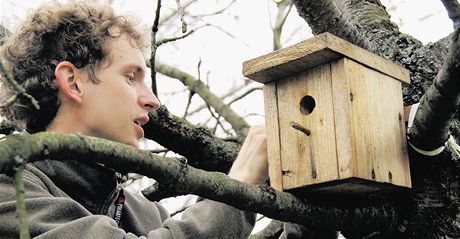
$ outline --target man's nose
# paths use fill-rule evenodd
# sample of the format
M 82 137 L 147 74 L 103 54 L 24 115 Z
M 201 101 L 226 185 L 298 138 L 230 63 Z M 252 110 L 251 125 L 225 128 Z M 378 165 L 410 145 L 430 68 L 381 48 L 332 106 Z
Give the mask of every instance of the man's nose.
M 139 96 L 139 105 L 148 111 L 150 111 L 158 109 L 160 107 L 160 103 L 158 99 L 153 93 L 151 89 L 147 87 L 148 88 L 143 90 L 144 93 Z

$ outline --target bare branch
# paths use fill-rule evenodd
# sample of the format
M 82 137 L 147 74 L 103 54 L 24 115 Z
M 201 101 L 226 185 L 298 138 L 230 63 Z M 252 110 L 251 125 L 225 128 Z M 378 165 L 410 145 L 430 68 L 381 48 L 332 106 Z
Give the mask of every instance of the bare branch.
M 210 132 L 203 128 L 192 125 L 186 120 L 173 115 L 168 112 L 164 106 L 157 110 L 149 114 L 150 119 L 148 123 L 143 126 L 146 138 L 154 140 L 163 146 L 187 158 L 189 165 L 203 169 L 213 171 L 228 172 L 233 162 L 236 158 L 240 147 L 239 144 L 224 141 L 213 136 Z
M 163 39 L 158 41 L 157 43 L 157 47 L 163 44 L 168 43 L 174 41 L 180 40 L 185 38 L 186 37 L 190 35 L 196 31 L 196 29 L 194 30 L 192 30 L 180 36 L 169 38 Z
M 160 156 L 119 143 L 98 138 L 79 135 L 60 134 L 47 132 L 28 135 L 9 136 L 0 143 L 0 172 L 10 172 L 15 164 L 14 157 L 19 156 L 30 162 L 45 158 L 55 160 L 75 160 L 83 162 L 101 163 L 121 173 L 134 172 L 153 178 L 161 185 L 162 189 L 167 188 L 178 195 L 193 194 L 228 204 L 242 210 L 259 212 L 271 218 L 298 223 L 315 227 L 327 225 L 331 228 L 345 229 L 392 230 L 398 221 L 398 215 L 393 207 L 380 198 L 376 199 L 368 198 L 361 200 L 340 198 L 336 203 L 329 201 L 324 198 L 316 199 L 301 199 L 288 193 L 277 191 L 267 186 L 261 185 L 249 185 L 230 178 L 226 174 L 205 171 L 194 168 L 181 161 Z
M 183 117 L 184 119 L 187 115 L 187 113 L 191 103 L 192 98 L 195 93 L 196 92 L 190 91 L 189 90 L 189 95 L 186 107 L 184 112 Z
M 453 39 L 447 56 L 433 83 L 427 91 L 421 101 L 412 126 L 409 130 L 410 142 L 418 148 L 425 150 L 432 150 L 444 145 L 449 136 L 449 129 L 450 121 L 459 107 L 460 101 L 460 41 L 459 37 L 460 33 L 460 28 L 452 35 Z
M 168 15 L 164 17 L 161 19 L 160 20 L 160 25 L 168 21 L 178 13 L 178 8 L 177 10 L 172 12 Z M 191 0 L 189 1 L 182 6 L 182 10 L 184 10 L 192 4 L 198 1 L 196 0 Z
M 252 88 L 248 90 L 241 95 L 233 99 L 229 102 L 228 101 L 228 105 L 230 105 L 236 102 L 237 101 L 242 99 L 251 93 L 257 90 L 262 90 L 262 87 L 254 87 L 256 88 Z
M 237 0 L 232 0 L 228 5 L 219 10 L 209 13 L 200 14 L 194 15 L 192 15 L 190 16 L 196 18 L 199 17 L 214 16 L 222 13 L 232 6 L 236 1 Z
M 224 100 L 228 97 L 236 93 L 237 92 L 250 84 L 256 82 L 254 81 L 249 81 L 245 80 L 245 83 L 238 86 L 232 88 L 226 93 L 218 97 L 222 100 Z M 206 108 L 208 106 L 205 104 L 202 105 L 193 110 L 188 113 L 188 116 L 192 115 Z
M 460 20 L 460 2 L 459 4 L 458 0 L 441 0 L 445 7 L 448 13 L 449 18 L 453 21 L 454 29 L 455 29 L 459 28 Z
M 23 173 L 25 165 L 25 161 L 18 155 L 14 156 L 14 160 L 16 164 L 13 170 L 15 171 L 14 178 L 14 186 L 16 193 L 16 215 L 18 219 L 19 223 L 19 234 L 21 239 L 29 239 L 30 235 L 28 227 L 27 211 L 26 210 L 24 192 L 25 194 L 25 190 L 23 178 Z
M 204 83 L 190 75 L 173 67 L 163 64 L 159 63 L 155 70 L 162 74 L 179 80 L 191 90 L 195 92 L 206 102 L 215 109 L 217 113 L 223 117 L 226 121 L 230 123 L 235 131 L 236 131 L 243 141 L 247 133 L 249 126 L 243 118 L 236 113 L 226 104 L 220 99 L 212 93 L 209 89 Z
M 284 1 L 276 2 L 278 11 L 275 22 L 274 26 L 272 28 L 274 36 L 273 37 L 273 42 L 274 40 L 273 46 L 273 50 L 277 50 L 281 48 L 281 37 L 282 29 L 287 18 L 292 8 L 293 4 L 291 0 L 282 0 Z M 286 10 L 287 7 L 287 12 Z
M 151 74 L 152 90 L 154 94 L 158 96 L 157 90 L 156 69 L 155 71 L 156 58 L 156 54 L 158 46 L 156 38 L 156 35 L 158 31 L 160 12 L 161 14 L 161 0 L 157 0 L 157 7 L 155 15 L 154 22 L 152 26 L 151 39 L 151 51 L 150 58 Z
M 183 10 L 180 4 L 180 0 L 176 0 L 177 8 L 178 6 L 178 11 L 180 15 L 180 20 L 182 25 L 181 30 L 182 28 L 182 33 L 188 32 L 187 31 L 187 25 L 184 19 L 184 15 L 185 15 Z
M 359 46 L 372 51 L 374 47 L 365 36 L 360 29 L 357 28 L 355 23 L 351 21 L 349 13 L 344 9 L 342 1 L 329 0 L 317 1 L 310 1 L 292 0 L 298 10 L 300 16 L 304 18 L 308 23 L 315 35 L 326 31 L 345 39 Z
M 17 95 L 25 97 L 29 99 L 34 107 L 38 110 L 40 107 L 38 102 L 34 97 L 27 93 L 23 87 L 19 85 L 17 81 L 15 80 L 14 79 L 10 72 L 7 72 L 1 60 L 0 62 L 0 70 L 1 78 L 2 78 L 8 81 L 8 82 L 13 88 L 17 94 Z M 7 107 L 8 105 L 12 104 L 11 100 L 15 100 L 14 97 L 9 99 L 8 99 L 6 103 L 2 103 L 1 106 L 3 107 Z

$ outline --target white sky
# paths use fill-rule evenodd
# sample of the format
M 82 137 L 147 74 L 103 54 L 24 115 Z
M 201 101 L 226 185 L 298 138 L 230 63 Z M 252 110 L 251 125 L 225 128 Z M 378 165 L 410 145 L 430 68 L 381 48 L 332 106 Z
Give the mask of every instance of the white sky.
M 209 80 L 210 89 L 218 95 L 222 95 L 232 87 L 243 83 L 243 77 L 241 71 L 243 61 L 271 52 L 272 46 L 269 9 L 273 20 L 275 14 L 273 2 L 266 0 L 255 0 L 247 1 L 239 0 L 234 4 L 223 14 L 217 16 L 204 18 L 205 21 L 220 26 L 237 38 L 236 40 L 225 33 L 214 28 L 203 28 L 183 40 L 161 46 L 157 54 L 157 59 L 170 65 L 175 66 L 197 77 L 197 64 L 201 58 L 201 77 L 203 81 Z M 439 39 L 449 34 L 452 30 L 452 25 L 441 2 L 436 0 L 385 0 L 381 2 L 387 6 L 393 20 L 400 26 L 401 31 L 412 35 L 425 43 Z M 187 92 L 179 92 L 185 88 L 178 80 L 165 78 L 160 75 L 158 79 L 160 98 L 172 112 L 178 115 L 183 115 L 188 96 Z M 44 1 L 38 0 L 20 1 L 0 0 L 0 23 L 13 29 L 29 8 L 33 8 Z M 134 0 L 114 0 L 114 6 L 120 12 L 129 12 L 139 15 L 141 19 L 140 27 L 148 29 L 153 21 L 155 5 L 156 1 Z M 291 45 L 312 36 L 306 23 L 298 16 L 295 8 L 293 8 L 284 28 L 282 39 L 284 46 Z M 232 105 L 233 109 L 242 115 L 257 114 L 246 118 L 250 124 L 263 123 L 263 99 L 261 91 L 256 91 L 247 98 Z M 189 8 L 189 12 L 198 13 L 212 12 L 231 2 L 228 0 L 200 1 L 205 4 L 196 4 Z M 177 20 L 175 24 L 160 29 L 159 38 L 177 35 L 177 29 L 181 24 Z M 163 0 L 163 6 L 162 13 L 166 13 L 177 6 L 174 0 Z M 190 119 L 195 123 L 201 123 L 210 116 L 205 110 Z M 191 107 L 192 110 L 203 104 L 198 96 L 194 96 Z M 172 94 L 166 94 L 173 91 L 178 93 Z M 253 83 L 254 88 L 259 83 Z

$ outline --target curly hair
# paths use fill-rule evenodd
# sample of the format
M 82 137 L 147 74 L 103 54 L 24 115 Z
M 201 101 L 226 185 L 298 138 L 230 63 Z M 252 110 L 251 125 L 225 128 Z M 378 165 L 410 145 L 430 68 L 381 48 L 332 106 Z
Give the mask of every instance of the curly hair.
M 1 109 L 0 115 L 18 124 L 29 132 L 33 133 L 46 130 L 46 128 L 56 116 L 60 103 L 57 96 L 58 89 L 54 72 L 57 65 L 63 61 L 70 61 L 80 70 L 86 70 L 91 81 L 98 83 L 95 72 L 105 59 L 109 52 L 105 45 L 106 40 L 119 37 L 123 34 L 127 34 L 133 47 L 142 48 L 147 46 L 141 34 L 134 28 L 135 23 L 131 22 L 127 17 L 116 15 L 110 6 L 84 2 L 74 2 L 63 4 L 52 2 L 43 5 L 29 15 L 26 20 L 21 26 L 3 45 L 0 52 L 6 70 L 12 73 L 14 79 L 31 95 L 39 102 L 40 110 L 35 109 L 28 98 L 20 97 L 9 107 Z M 2 95 L 0 99 L 2 103 L 17 92 L 4 80 L 0 80 Z

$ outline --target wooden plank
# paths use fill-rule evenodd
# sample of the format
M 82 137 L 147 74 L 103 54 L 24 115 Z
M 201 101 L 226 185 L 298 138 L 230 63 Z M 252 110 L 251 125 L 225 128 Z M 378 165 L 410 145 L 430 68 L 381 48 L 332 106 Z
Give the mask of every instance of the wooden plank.
M 313 184 L 337 179 L 337 160 L 334 130 L 334 118 L 333 111 L 331 81 L 329 64 L 312 69 L 306 73 L 302 73 L 284 80 L 277 83 L 281 149 L 283 186 L 284 190 Z M 311 96 L 315 101 L 316 105 L 311 114 L 306 115 L 301 113 L 300 106 L 300 102 L 304 96 Z M 292 121 L 311 131 L 310 136 L 292 127 Z
M 409 70 L 395 64 L 390 61 L 335 36 L 329 33 L 323 33 L 314 37 L 289 47 L 243 62 L 243 75 L 258 82 L 264 83 L 276 80 L 283 79 L 288 76 L 292 75 L 337 59 L 344 55 L 376 70 L 393 77 L 405 83 L 410 83 Z
M 331 62 L 332 90 L 333 108 L 335 123 L 335 135 L 337 151 L 338 177 L 341 179 L 350 178 L 355 175 L 353 160 L 356 156 L 354 155 L 352 141 L 352 126 L 351 117 L 352 113 L 350 93 L 350 87 L 348 82 L 351 77 L 345 67 L 344 58 Z
M 328 48 L 333 51 L 340 53 L 362 64 L 382 73 L 392 77 L 406 84 L 410 84 L 410 71 L 390 61 L 371 52 L 359 47 L 336 36 L 327 32 L 324 36 L 325 40 L 326 38 Z
M 351 60 L 345 59 L 345 66 L 350 75 L 350 89 L 353 95 L 352 108 L 352 127 L 353 143 L 356 151 L 357 175 L 362 178 L 380 182 L 384 182 L 406 187 L 410 187 L 410 176 L 405 137 L 401 87 L 401 83 L 394 80 L 390 77 L 368 68 Z
M 377 146 L 375 142 L 372 142 L 372 137 L 375 127 L 374 119 L 371 111 L 373 106 L 369 99 L 372 99 L 372 94 L 375 92 L 369 92 L 368 84 L 371 80 L 365 78 L 364 73 L 359 66 L 355 64 L 349 59 L 345 59 L 344 63 L 348 73 L 350 90 L 352 119 L 352 134 L 353 146 L 355 154 L 354 162 L 355 164 L 355 176 L 368 180 L 375 180 L 375 169 L 373 163 L 373 158 L 376 157 L 375 147 Z
M 280 146 L 279 128 L 278 119 L 278 110 L 277 95 L 276 82 L 272 82 L 264 85 L 263 87 L 264 97 L 265 118 L 265 122 L 267 137 L 267 151 L 269 167 L 269 173 L 270 183 L 272 187 L 278 190 L 283 190 L 282 185 L 281 163 Z

